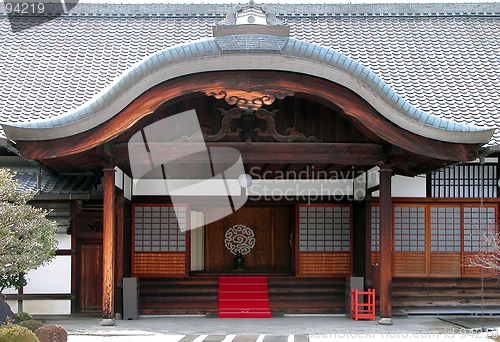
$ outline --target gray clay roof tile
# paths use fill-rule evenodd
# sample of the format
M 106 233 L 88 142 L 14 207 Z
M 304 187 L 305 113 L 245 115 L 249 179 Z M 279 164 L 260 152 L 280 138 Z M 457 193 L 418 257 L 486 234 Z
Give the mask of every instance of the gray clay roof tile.
M 333 49 L 370 69 L 399 95 L 424 112 L 463 124 L 500 127 L 500 4 L 496 3 L 478 4 L 415 4 L 269 5 L 291 29 L 291 37 Z M 172 46 L 211 36 L 212 25 L 219 21 L 232 9 L 232 5 L 197 5 L 163 4 L 134 5 L 118 4 L 111 5 L 79 4 L 70 14 L 15 33 L 11 29 L 5 13 L 0 14 L 0 122 L 17 123 L 61 116 L 87 102 L 135 63 L 148 56 Z M 191 53 L 203 53 L 207 46 L 201 44 L 187 47 L 199 50 Z M 500 131 L 497 130 L 491 144 L 500 144 Z M 316 58 L 318 51 L 312 50 L 305 52 Z M 293 49 L 312 48 L 304 44 Z M 428 117 L 429 123 L 433 124 L 434 118 Z M 338 58 L 334 55 L 322 58 Z

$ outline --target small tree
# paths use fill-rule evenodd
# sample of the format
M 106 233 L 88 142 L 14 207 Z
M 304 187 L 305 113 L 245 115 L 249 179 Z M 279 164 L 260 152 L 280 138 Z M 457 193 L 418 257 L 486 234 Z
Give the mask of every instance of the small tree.
M 28 203 L 37 192 L 33 189 L 22 189 L 11 171 L 7 169 L 0 168 L 0 299 L 3 297 L 1 293 L 4 289 L 12 287 L 17 289 L 27 284 L 24 274 L 46 264 L 54 257 L 57 246 L 57 241 L 55 237 L 57 230 L 56 222 L 46 219 L 48 211 L 34 207 Z
M 482 252 L 477 252 L 470 260 L 469 266 L 480 267 L 486 270 L 491 271 L 493 270 L 500 271 L 500 233 L 495 227 L 491 226 L 487 226 L 486 231 L 482 232 L 478 232 L 480 237 L 480 241 Z

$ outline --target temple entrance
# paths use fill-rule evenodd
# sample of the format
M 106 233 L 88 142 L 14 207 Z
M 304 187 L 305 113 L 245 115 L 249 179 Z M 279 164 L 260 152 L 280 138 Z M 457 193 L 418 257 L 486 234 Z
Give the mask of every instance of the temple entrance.
M 242 208 L 231 215 L 213 223 L 207 225 L 205 231 L 206 240 L 205 257 L 205 268 L 208 273 L 272 273 L 293 274 L 293 247 L 292 234 L 294 225 L 293 216 L 293 207 L 287 207 L 248 207 Z M 236 242 L 246 242 L 242 251 L 244 255 L 244 266 L 238 270 L 234 263 Z

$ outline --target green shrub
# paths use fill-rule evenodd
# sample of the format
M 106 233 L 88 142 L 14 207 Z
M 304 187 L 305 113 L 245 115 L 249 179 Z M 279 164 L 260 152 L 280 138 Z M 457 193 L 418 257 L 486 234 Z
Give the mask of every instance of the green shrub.
M 67 332 L 62 326 L 58 325 L 49 324 L 41 327 L 36 330 L 36 335 L 40 342 L 67 342 Z
M 43 326 L 43 323 L 40 322 L 35 320 L 25 320 L 27 321 L 22 321 L 18 324 L 27 328 L 34 333 L 35 333 L 37 329 Z
M 0 342 L 40 342 L 36 335 L 27 328 L 22 326 L 16 325 L 8 325 L 0 330 Z
M 29 313 L 25 312 L 18 312 L 20 313 L 16 313 L 16 317 L 18 318 L 19 322 L 31 320 L 33 320 L 33 318 Z

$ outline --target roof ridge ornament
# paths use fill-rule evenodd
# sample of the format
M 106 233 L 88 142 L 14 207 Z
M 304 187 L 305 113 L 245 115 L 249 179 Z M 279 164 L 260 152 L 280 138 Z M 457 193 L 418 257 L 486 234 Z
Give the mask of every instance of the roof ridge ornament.
M 258 6 L 253 0 L 250 0 L 247 5 L 236 5 L 231 12 L 228 13 L 224 19 L 213 26 L 213 36 L 216 37 L 231 35 L 248 34 L 261 34 L 286 37 L 289 37 L 290 32 L 290 28 L 277 18 L 276 13 L 270 12 L 267 5 Z

